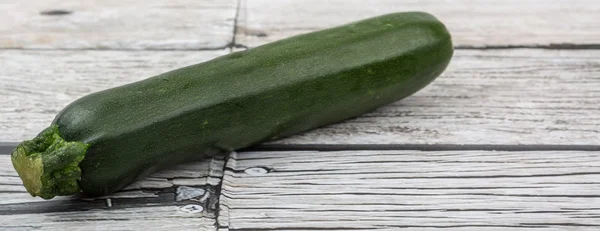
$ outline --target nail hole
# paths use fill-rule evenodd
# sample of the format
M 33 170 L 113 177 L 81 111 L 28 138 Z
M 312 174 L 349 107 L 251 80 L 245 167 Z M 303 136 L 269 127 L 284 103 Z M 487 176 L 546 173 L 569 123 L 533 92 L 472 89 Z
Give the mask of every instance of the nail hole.
M 245 168 L 244 173 L 245 173 L 249 175 L 261 175 L 265 174 L 269 172 L 269 170 L 263 167 L 254 167 L 246 169 Z
M 186 205 L 180 208 L 180 211 L 187 213 L 191 213 L 193 214 L 202 212 L 204 208 L 202 206 L 194 204 L 188 204 L 190 205 Z
M 72 13 L 72 11 L 64 10 L 50 10 L 46 11 L 43 11 L 39 13 L 42 15 L 54 16 L 59 15 L 67 15 Z
M 267 37 L 267 34 L 263 32 L 260 32 L 256 34 L 256 37 Z

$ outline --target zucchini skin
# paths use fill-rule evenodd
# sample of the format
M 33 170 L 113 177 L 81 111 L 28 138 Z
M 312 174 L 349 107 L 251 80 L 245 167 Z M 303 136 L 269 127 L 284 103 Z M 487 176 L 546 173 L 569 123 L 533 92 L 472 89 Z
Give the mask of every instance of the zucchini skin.
M 357 116 L 410 95 L 427 85 L 444 71 L 454 53 L 450 35 L 443 24 L 431 15 L 419 11 L 384 15 L 333 28 L 293 37 L 172 71 L 141 81 L 91 94 L 75 101 L 59 113 L 52 124 L 57 126 L 61 137 L 68 141 L 76 141 L 90 145 L 80 165 L 81 175 L 79 187 L 85 194 L 96 196 L 112 193 L 153 172 L 187 160 L 200 159 L 208 155 L 235 150 L 268 140 L 287 136 Z

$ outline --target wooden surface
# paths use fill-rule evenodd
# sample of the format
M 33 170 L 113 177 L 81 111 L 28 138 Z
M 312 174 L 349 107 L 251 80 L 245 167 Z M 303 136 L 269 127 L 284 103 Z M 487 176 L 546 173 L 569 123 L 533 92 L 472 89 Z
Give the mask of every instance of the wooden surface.
M 450 0 L 446 1 L 387 0 L 355 1 L 252 0 L 102 1 L 14 1 L 0 1 L 0 81 L 0 230 L 393 230 L 595 230 L 599 228 L 600 111 L 600 45 L 599 2 L 590 0 L 568 1 L 515 0 L 499 1 Z M 413 96 L 360 117 L 240 152 L 179 166 L 153 175 L 109 197 L 102 198 L 60 197 L 47 201 L 28 196 L 12 167 L 8 153 L 16 143 L 32 137 L 49 124 L 58 111 L 77 98 L 93 92 L 143 79 L 163 72 L 290 36 L 385 13 L 420 9 L 432 13 L 448 26 L 457 49 L 448 70 L 432 84 Z
M 147 0 L 143 1 L 127 0 L 104 0 L 100 1 L 86 0 L 79 1 L 73 0 L 24 0 L 20 1 L 0 0 L 0 11 L 5 13 L 0 15 L 0 48 L 41 49 L 121 49 L 125 50 L 138 49 L 170 50 L 223 49 L 229 45 L 232 36 L 236 11 L 236 0 L 205 0 L 201 1 L 187 0 Z
M 600 12 L 600 2 L 593 0 L 558 0 L 554 1 L 534 0 L 418 0 L 333 0 L 329 1 L 311 0 L 243 0 L 237 27 L 236 42 L 251 47 L 297 34 L 304 33 L 383 14 L 402 11 L 423 11 L 431 13 L 444 22 L 451 33 L 456 46 L 467 48 L 538 46 L 545 47 L 585 47 L 589 46 L 600 47 L 600 28 L 598 12 Z
M 600 145 L 600 116 L 598 104 L 600 83 L 600 50 L 509 49 L 505 50 L 457 50 L 451 64 L 445 73 L 432 84 L 413 96 L 353 120 L 329 126 L 273 143 L 278 144 L 456 144 Z M 50 123 L 58 111 L 77 98 L 96 91 L 136 81 L 164 71 L 202 61 L 225 54 L 227 50 L 189 52 L 179 51 L 139 51 L 134 52 L 114 51 L 12 51 L 0 52 L 0 61 L 9 67 L 0 76 L 0 89 L 5 95 L 0 101 L 2 114 L 7 120 L 0 127 L 5 133 L 0 134 L 0 140 L 15 142 L 33 137 Z M 62 66 L 66 69 L 53 69 L 48 66 Z M 22 65 L 27 59 L 32 65 Z
M 518 230 L 596 229 L 600 228 L 600 194 L 600 155 L 596 152 L 551 152 L 440 151 L 436 152 L 410 151 L 384 151 L 292 152 L 275 151 L 240 153 L 231 156 L 227 163 L 221 194 L 219 224 L 227 226 L 231 230 L 255 230 L 259 229 L 300 230 L 350 229 L 355 230 L 396 230 L 403 227 L 412 230 L 426 230 L 447 228 L 451 230 L 479 230 L 483 229 Z
M 229 53 L 226 49 L 210 51 L 140 51 L 46 50 L 0 50 L 0 61 L 4 68 L 0 73 L 0 122 L 0 130 L 4 132 L 0 133 L 0 141 L 9 142 L 16 142 L 26 139 L 31 139 L 40 131 L 49 125 L 59 111 L 77 98 L 98 91 L 144 79 L 170 70 L 205 61 Z
M 202 161 L 181 165 L 176 168 L 156 173 L 149 177 L 133 184 L 120 192 L 101 198 L 85 198 L 80 195 L 65 197 L 57 197 L 51 200 L 31 197 L 22 185 L 19 177 L 12 167 L 9 154 L 0 152 L 0 230 L 146 230 L 167 229 L 182 230 L 215 229 L 218 194 L 225 162 L 224 157 L 215 157 Z M 200 210 L 190 210 L 186 209 L 188 205 L 193 205 Z

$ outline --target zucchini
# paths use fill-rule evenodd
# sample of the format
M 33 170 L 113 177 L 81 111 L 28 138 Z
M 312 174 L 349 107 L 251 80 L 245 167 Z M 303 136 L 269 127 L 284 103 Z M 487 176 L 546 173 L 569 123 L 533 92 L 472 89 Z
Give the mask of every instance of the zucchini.
M 47 199 L 80 192 L 93 196 L 109 194 L 151 173 L 188 160 L 201 158 L 207 155 L 236 150 L 268 140 L 287 136 L 357 116 L 410 95 L 427 85 L 443 72 L 452 57 L 453 49 L 450 35 L 444 25 L 433 16 L 420 12 L 390 14 L 364 20 L 337 27 L 292 37 L 244 51 L 230 54 L 202 63 L 175 70 L 141 81 L 87 95 L 73 102 L 60 112 L 49 127 L 32 140 L 21 142 L 12 153 L 12 161 L 29 194 Z

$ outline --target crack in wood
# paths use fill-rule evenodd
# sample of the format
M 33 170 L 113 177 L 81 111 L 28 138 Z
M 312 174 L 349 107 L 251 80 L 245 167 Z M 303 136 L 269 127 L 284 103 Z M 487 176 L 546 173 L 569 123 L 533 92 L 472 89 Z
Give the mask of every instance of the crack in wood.
M 594 202 L 600 195 L 596 194 L 600 183 L 596 180 L 599 152 L 580 151 L 428 151 L 394 150 L 380 151 L 349 150 L 351 151 L 256 151 L 230 155 L 223 181 L 221 197 L 221 210 L 226 211 L 219 216 L 224 228 L 231 230 L 348 230 L 393 230 L 399 227 L 413 228 L 466 229 L 490 228 L 559 230 L 565 227 L 593 227 L 600 226 L 593 218 L 600 216 Z M 274 170 L 265 174 L 249 174 L 245 169 L 261 166 Z M 582 172 L 578 166 L 588 166 L 589 172 Z
M 408 150 L 431 151 L 441 151 L 462 150 L 467 151 L 471 150 L 494 151 L 600 151 L 600 145 L 553 145 L 549 144 L 537 145 L 498 144 L 270 144 L 262 144 L 241 150 L 241 151 L 339 151 L 362 150 Z

